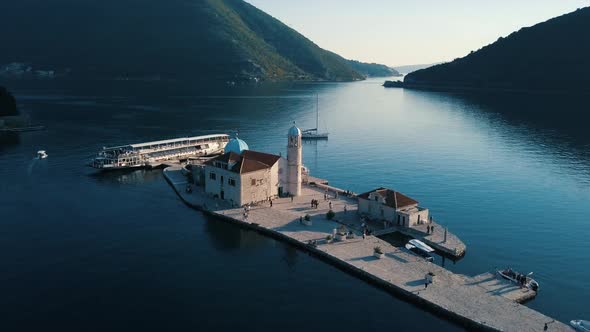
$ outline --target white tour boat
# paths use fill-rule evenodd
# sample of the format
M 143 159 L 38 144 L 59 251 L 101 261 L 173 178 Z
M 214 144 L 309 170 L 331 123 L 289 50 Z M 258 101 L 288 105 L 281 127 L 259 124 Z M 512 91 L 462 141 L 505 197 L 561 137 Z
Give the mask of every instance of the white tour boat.
M 89 166 L 102 170 L 112 170 L 133 168 L 152 167 L 159 166 L 167 160 L 183 160 L 191 157 L 206 156 L 222 154 L 230 138 L 228 134 L 214 134 L 211 135 L 188 137 L 165 140 L 111 147 L 104 147 L 90 163 Z

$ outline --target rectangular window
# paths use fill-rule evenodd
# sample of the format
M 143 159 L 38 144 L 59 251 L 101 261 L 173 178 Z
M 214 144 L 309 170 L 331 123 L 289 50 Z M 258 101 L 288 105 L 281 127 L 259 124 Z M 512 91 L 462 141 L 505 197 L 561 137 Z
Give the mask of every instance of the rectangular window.
M 212 172 L 210 174 L 210 179 L 212 180 L 216 180 L 216 174 Z
M 251 179 L 251 185 L 254 186 L 256 185 L 256 179 Z
M 236 186 L 236 182 L 235 179 L 230 179 L 232 178 L 228 179 L 228 184 L 231 186 Z

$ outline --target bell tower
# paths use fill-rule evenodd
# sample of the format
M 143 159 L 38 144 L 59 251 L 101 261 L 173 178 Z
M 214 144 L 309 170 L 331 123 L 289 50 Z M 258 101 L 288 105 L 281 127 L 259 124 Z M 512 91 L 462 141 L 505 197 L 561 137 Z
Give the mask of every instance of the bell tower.
M 302 134 L 300 129 L 296 127 L 295 122 L 288 132 L 287 162 L 288 167 L 287 190 L 291 196 L 301 196 L 302 170 Z

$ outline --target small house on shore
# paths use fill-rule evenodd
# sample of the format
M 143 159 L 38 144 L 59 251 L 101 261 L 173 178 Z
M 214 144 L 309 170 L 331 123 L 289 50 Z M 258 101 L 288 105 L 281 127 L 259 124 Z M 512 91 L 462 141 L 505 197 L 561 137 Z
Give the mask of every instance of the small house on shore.
M 396 225 L 411 227 L 428 222 L 429 216 L 429 210 L 418 206 L 419 202 L 399 192 L 381 187 L 371 191 L 358 195 L 358 211 L 360 215 L 365 215 L 374 220 L 381 220 L 390 222 Z

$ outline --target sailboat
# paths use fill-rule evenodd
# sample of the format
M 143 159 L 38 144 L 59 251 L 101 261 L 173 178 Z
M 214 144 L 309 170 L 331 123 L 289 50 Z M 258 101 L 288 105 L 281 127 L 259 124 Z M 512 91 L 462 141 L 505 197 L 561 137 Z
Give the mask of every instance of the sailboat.
M 320 96 L 316 95 L 316 127 L 311 129 L 306 129 L 302 131 L 302 139 L 307 139 L 311 140 L 316 139 L 328 139 L 328 137 L 329 133 L 325 132 L 320 132 L 318 131 L 319 123 L 319 97 Z

